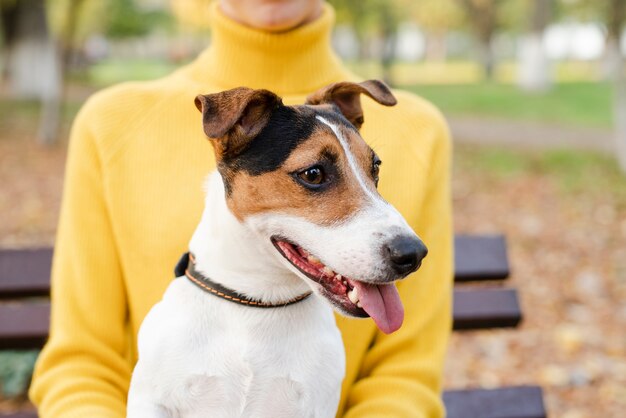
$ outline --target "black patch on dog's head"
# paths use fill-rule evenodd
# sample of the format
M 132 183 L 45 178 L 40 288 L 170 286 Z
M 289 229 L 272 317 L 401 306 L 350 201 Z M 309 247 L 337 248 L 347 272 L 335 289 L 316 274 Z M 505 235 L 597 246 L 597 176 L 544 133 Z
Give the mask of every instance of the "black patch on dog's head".
M 273 112 L 268 123 L 264 128 L 251 142 L 247 148 L 234 158 L 222 161 L 224 167 L 230 170 L 243 170 L 252 175 L 258 175 L 278 169 L 289 156 L 294 149 L 311 135 L 316 125 L 315 113 L 309 109 L 302 107 L 298 108 L 287 106 L 281 106 Z
M 230 195 L 231 188 L 230 183 L 234 173 L 242 170 L 253 176 L 259 175 L 276 170 L 287 160 L 295 148 L 310 137 L 317 126 L 322 126 L 325 130 L 330 128 L 317 119 L 317 115 L 337 125 L 342 125 L 356 131 L 355 127 L 335 108 L 329 109 L 322 109 L 307 105 L 299 106 L 280 106 L 273 111 L 267 124 L 257 136 L 251 140 L 248 146 L 237 155 L 231 158 L 225 157 L 219 164 L 219 169 L 222 175 L 227 195 Z

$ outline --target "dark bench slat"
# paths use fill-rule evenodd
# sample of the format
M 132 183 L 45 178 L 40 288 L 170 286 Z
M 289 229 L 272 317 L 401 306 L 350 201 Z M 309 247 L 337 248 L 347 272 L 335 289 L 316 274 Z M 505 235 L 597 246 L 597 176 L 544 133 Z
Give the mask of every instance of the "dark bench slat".
M 454 329 L 458 330 L 509 327 L 517 326 L 521 319 L 521 313 L 515 290 L 509 289 L 456 289 L 454 293 Z M 30 348 L 38 348 L 42 346 L 48 336 L 49 316 L 49 302 L 30 302 L 26 301 L 0 304 L 0 348 L 5 349 Z
M 542 391 L 540 387 L 532 386 L 520 386 L 494 389 L 481 389 L 451 390 L 444 392 L 443 399 L 446 406 L 448 418 L 546 418 L 546 413 L 544 408 Z M 8 414 L 0 414 L 0 418 L 38 418 L 35 411 L 25 411 Z
M 4 413 L 0 412 L 0 418 L 38 418 L 38 415 L 36 411 L 19 411 L 21 412 L 8 413 Z
M 469 330 L 493 328 L 515 327 L 522 321 L 522 314 L 517 293 L 515 289 L 499 288 L 490 289 L 485 288 L 481 289 L 454 289 L 453 312 L 454 317 L 453 330 Z
M 507 278 L 510 274 L 510 270 L 507 253 L 505 236 L 499 235 L 469 235 L 457 234 L 454 239 L 455 253 L 455 281 L 460 282 L 490 280 L 502 280 Z
M 50 286 L 49 280 L 53 248 L 40 248 L 38 249 L 12 250 L 0 250 L 0 299 L 6 299 L 30 296 L 45 296 L 49 294 Z M 473 235 L 456 235 L 455 240 L 455 281 L 460 282 L 484 280 L 499 280 L 507 278 L 509 274 L 509 268 L 504 237 L 500 235 L 487 236 Z
M 46 340 L 48 335 L 50 312 L 49 302 L 39 302 L 33 303 L 18 302 L 14 303 L 0 304 L 0 349 L 19 349 L 38 348 L 42 347 Z
M 443 399 L 447 409 L 447 418 L 546 418 L 547 415 L 543 401 L 542 389 L 537 386 L 520 386 L 492 389 L 481 389 L 451 390 L 444 392 Z
M 52 255 L 52 248 L 40 248 L 38 249 L 10 250 L 0 250 L 0 299 L 30 296 L 44 296 L 49 294 L 50 286 L 50 275 Z

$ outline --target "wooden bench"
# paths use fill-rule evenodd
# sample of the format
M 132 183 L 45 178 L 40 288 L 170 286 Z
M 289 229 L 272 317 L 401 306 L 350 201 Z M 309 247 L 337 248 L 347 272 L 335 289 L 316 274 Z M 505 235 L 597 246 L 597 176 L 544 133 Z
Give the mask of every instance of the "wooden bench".
M 48 336 L 50 308 L 48 297 L 50 289 L 49 278 L 52 255 L 52 248 L 20 250 L 0 250 L 0 349 L 25 349 L 42 347 Z M 522 386 L 487 390 L 479 389 L 448 390 L 443 394 L 449 418 L 546 418 L 541 388 L 534 386 Z M 523 318 L 516 290 L 497 285 L 488 287 L 455 287 L 454 294 L 453 314 L 455 330 L 473 330 L 491 328 L 516 327 Z M 501 282 L 510 275 L 505 241 L 502 236 L 486 236 L 456 235 L 455 240 L 455 282 L 459 283 L 491 280 Z M 36 413 L 31 411 L 0 415 L 6 418 L 37 418 Z

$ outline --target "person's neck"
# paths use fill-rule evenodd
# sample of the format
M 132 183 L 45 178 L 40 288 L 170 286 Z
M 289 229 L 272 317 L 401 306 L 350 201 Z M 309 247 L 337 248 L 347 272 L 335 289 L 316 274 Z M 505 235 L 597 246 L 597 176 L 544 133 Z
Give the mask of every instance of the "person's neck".
M 209 48 L 203 52 L 191 67 L 192 76 L 198 80 L 223 90 L 242 86 L 268 89 L 282 96 L 307 94 L 333 82 L 354 78 L 341 62 L 332 49 L 331 44 L 331 32 L 334 21 L 334 10 L 328 4 L 324 4 L 322 14 L 314 21 L 287 32 L 275 33 L 267 32 L 247 27 L 225 16 L 217 3 L 212 3 L 211 8 L 212 42 Z
M 215 282 L 250 298 L 269 303 L 278 303 L 290 300 L 311 290 L 306 283 L 279 262 L 272 250 L 271 244 L 259 242 L 260 237 L 236 219 L 227 207 L 222 179 L 217 171 L 209 176 L 205 208 L 200 222 L 190 242 L 189 249 L 195 257 L 197 270 Z

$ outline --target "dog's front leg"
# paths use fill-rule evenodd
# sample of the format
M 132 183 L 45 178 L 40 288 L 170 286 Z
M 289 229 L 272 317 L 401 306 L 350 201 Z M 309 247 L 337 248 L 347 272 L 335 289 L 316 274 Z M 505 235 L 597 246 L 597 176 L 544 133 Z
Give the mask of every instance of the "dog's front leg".
M 127 407 L 127 418 L 172 418 L 168 411 L 164 407 L 155 404 L 146 399 L 145 400 L 139 399 L 135 399 L 130 401 Z
M 127 418 L 172 418 L 172 415 L 168 409 L 163 406 L 156 403 L 154 396 L 150 396 L 150 386 L 145 383 L 144 379 L 142 379 L 141 370 L 137 367 L 132 377 L 127 400 Z

